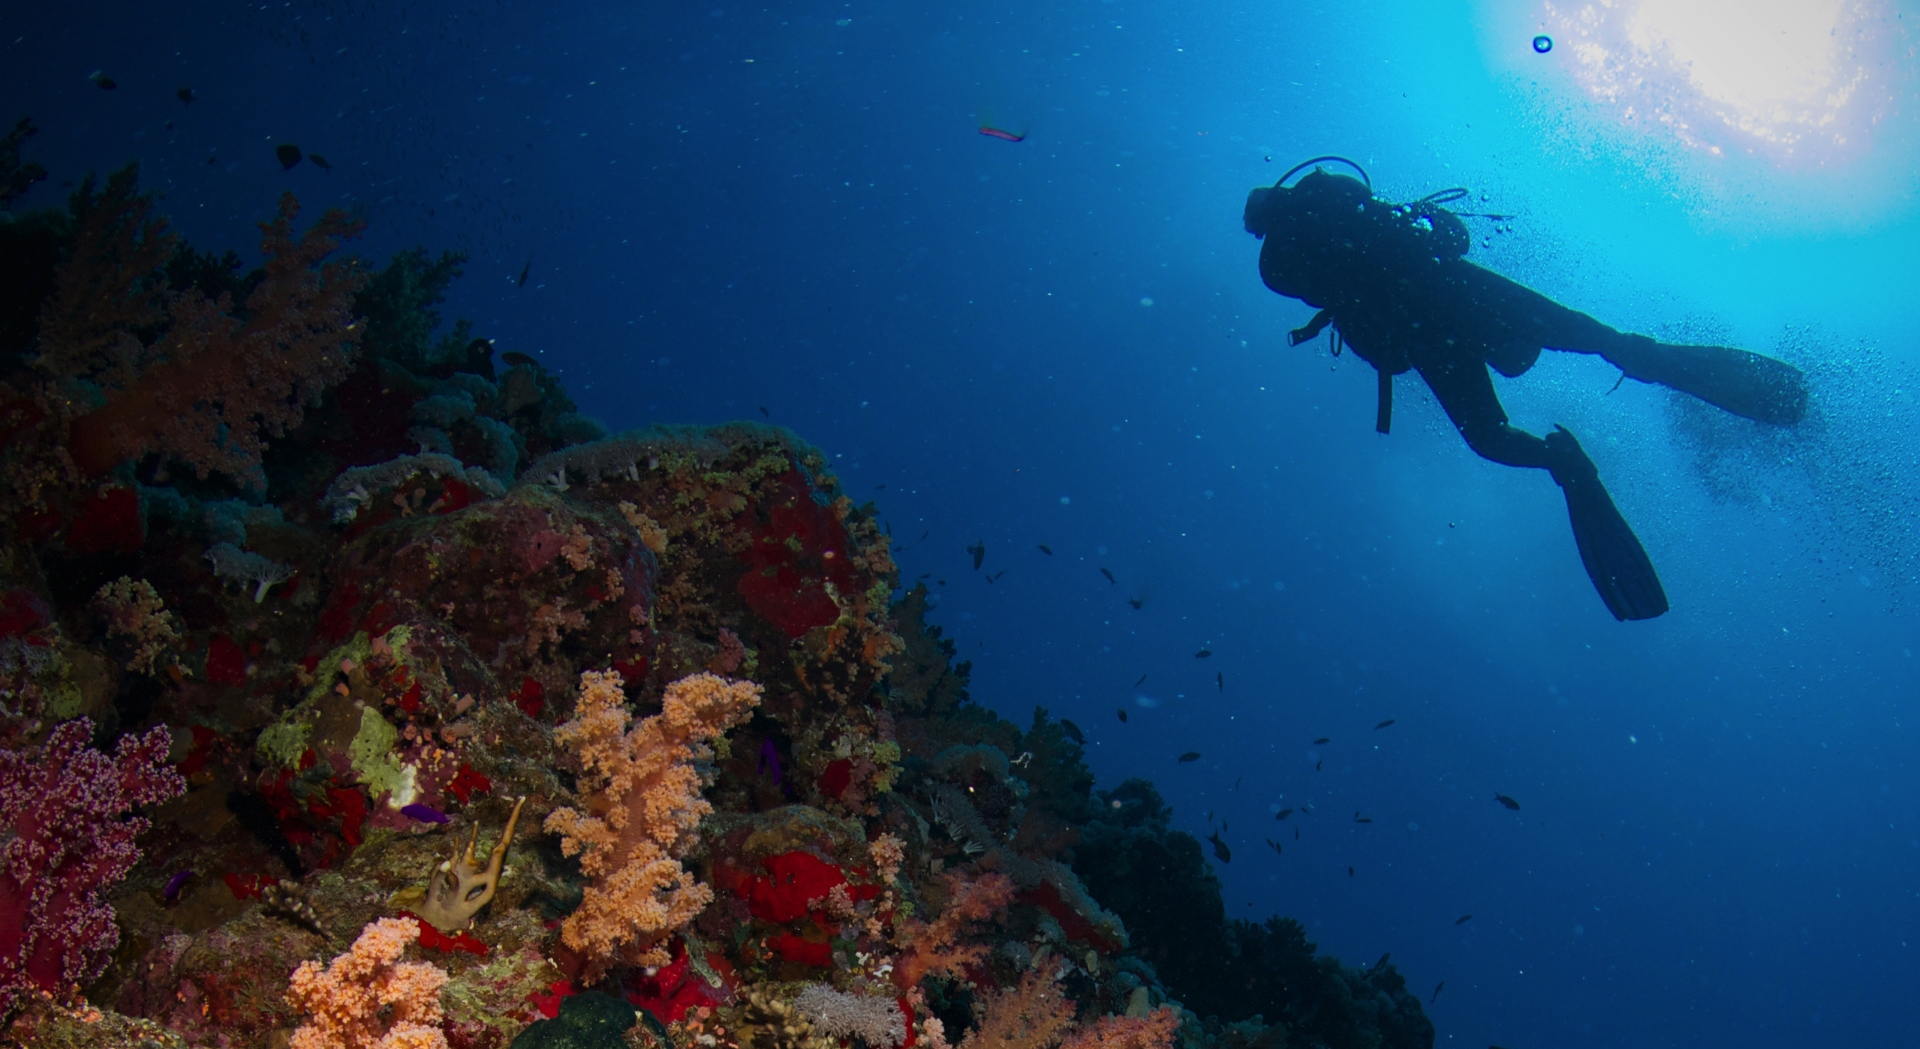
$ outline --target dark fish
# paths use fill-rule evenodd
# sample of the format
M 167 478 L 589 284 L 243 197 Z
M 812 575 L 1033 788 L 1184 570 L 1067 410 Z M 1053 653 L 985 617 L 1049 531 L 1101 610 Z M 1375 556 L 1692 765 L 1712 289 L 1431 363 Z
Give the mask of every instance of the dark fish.
M 966 548 L 972 559 L 972 567 L 976 570 L 980 569 L 984 559 L 985 551 L 984 542 L 978 540 Z
M 1127 723 L 1129 719 L 1128 711 L 1124 708 L 1117 708 L 1116 713 L 1118 720 L 1122 723 Z
M 191 104 L 196 98 L 194 91 L 190 87 L 182 86 L 176 90 L 176 96 L 183 104 Z
M 1330 737 L 1318 737 L 1313 741 L 1314 745 L 1325 745 L 1331 742 Z
M 1065 735 L 1077 743 L 1085 744 L 1085 738 L 1081 729 L 1073 721 L 1066 719 L 1061 719 L 1060 724 Z
M 1276 854 L 1283 854 L 1283 849 L 1282 845 L 1270 838 L 1265 839 L 1266 844 L 1270 846 Z
M 501 360 L 511 367 L 525 366 L 539 369 L 540 365 L 536 359 L 524 353 L 517 351 L 506 351 L 501 354 Z
M 1466 914 L 1463 914 L 1452 923 L 1457 926 L 1466 923 L 1474 916 L 1470 913 Z
M 1390 952 L 1386 952 L 1367 970 L 1368 975 L 1380 970 L 1386 965 L 1390 958 Z
M 1324 760 L 1317 760 L 1315 766 L 1315 771 L 1318 772 L 1323 770 Z
M 1508 809 L 1516 811 L 1520 809 L 1520 804 L 1514 799 L 1509 796 L 1502 794 L 1495 794 L 1494 799 Z
M 1436 985 L 1429 998 L 1428 1006 L 1432 1005 L 1445 986 L 1445 981 L 1441 980 Z
M 984 577 L 989 584 L 993 583 L 1006 574 L 1006 570 L 1002 570 L 998 572 L 989 574 Z
M 1227 845 L 1220 837 L 1217 831 L 1209 835 L 1208 841 L 1212 844 L 1215 856 L 1223 863 L 1231 863 L 1231 851 Z
M 1392 726 L 1396 723 L 1396 719 L 1390 718 L 1381 721 L 1374 726 L 1375 731 Z
M 275 147 L 275 154 L 284 171 L 289 170 L 298 165 L 303 157 L 302 152 L 298 146 L 288 143 L 284 143 Z
M 1133 687 L 1137 688 L 1145 682 L 1148 677 L 1148 673 L 1143 673 L 1136 681 Z
M 1355 877 L 1356 873 L 1354 866 L 1349 865 L 1347 868 L 1347 874 L 1349 878 Z
M 1127 603 L 1135 610 L 1140 610 L 1143 606 L 1145 600 L 1138 598 L 1128 598 Z
M 517 287 L 524 287 L 529 277 L 531 262 L 529 258 L 523 266 L 517 277 L 515 282 Z
M 1224 676 L 1223 672 L 1217 672 L 1216 679 L 1218 691 L 1224 692 Z
M 1194 653 L 1193 658 L 1198 659 L 1206 659 L 1211 657 L 1213 653 L 1209 648 L 1202 648 Z
M 1353 818 L 1353 822 L 1358 823 L 1369 823 L 1373 822 L 1372 818 L 1363 816 L 1360 811 L 1356 811 Z
M 1111 571 L 1104 567 L 1100 567 L 1099 571 L 1107 580 L 1111 584 L 1117 584 L 1117 580 Z
M 1284 808 L 1275 815 L 1276 820 L 1284 820 L 1294 813 L 1295 809 L 1291 808 Z
M 443 824 L 450 822 L 450 818 L 447 814 L 431 806 L 421 803 L 411 803 L 400 808 L 399 812 L 415 820 L 426 823 Z
M 117 89 L 117 82 L 100 71 L 96 70 L 89 75 L 89 79 L 97 85 L 100 89 L 110 91 Z
M 1294 840 L 1299 842 L 1301 835 L 1300 828 L 1296 826 L 1294 830 Z
M 323 170 L 331 170 L 331 163 L 322 155 L 309 153 L 306 158 L 317 167 Z
M 758 410 L 762 416 L 770 418 L 770 414 L 765 405 L 758 405 Z M 884 485 L 879 486 L 884 488 Z
M 1053 551 L 1047 544 L 1037 544 L 1037 549 L 1042 553 L 1048 556 L 1053 556 Z
M 462 370 L 485 377 L 490 380 L 495 378 L 493 363 L 493 340 L 484 338 L 476 338 L 470 342 L 464 351 L 464 360 L 461 366 Z
M 1202 755 L 1198 752 L 1190 752 L 1181 753 L 1177 759 L 1177 763 L 1188 763 L 1196 761 L 1200 759 Z

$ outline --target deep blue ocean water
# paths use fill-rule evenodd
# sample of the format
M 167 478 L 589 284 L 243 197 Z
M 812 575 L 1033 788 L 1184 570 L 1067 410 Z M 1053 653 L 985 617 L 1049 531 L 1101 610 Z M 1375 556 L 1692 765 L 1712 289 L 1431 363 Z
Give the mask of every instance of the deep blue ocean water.
M 1915 646 L 1920 643 L 1920 355 L 1912 335 L 1920 254 L 1920 73 L 1913 3 L 1458 3 L 539 5 L 480 1 L 461 5 L 177 3 L 15 10 L 0 25 L 0 117 L 37 120 L 29 154 L 54 172 L 23 204 L 55 206 L 81 175 L 130 162 L 195 246 L 254 253 L 252 227 L 289 188 L 311 209 L 348 205 L 370 220 L 357 251 L 378 258 L 415 243 L 471 255 L 445 311 L 563 374 L 576 400 L 612 427 L 767 417 L 825 450 L 851 492 L 881 508 L 908 580 L 925 575 L 983 702 L 1022 722 L 1036 704 L 1082 725 L 1102 784 L 1152 777 L 1186 829 L 1233 845 L 1221 873 L 1232 914 L 1297 916 L 1322 948 L 1360 966 L 1388 951 L 1418 992 L 1446 981 L 1430 1009 L 1443 1047 L 1909 1046 L 1920 920 Z M 1626 330 L 1776 354 L 1814 376 L 1815 412 L 1793 432 L 1772 431 L 1630 382 L 1596 359 L 1553 354 L 1499 390 L 1517 426 L 1578 432 L 1660 569 L 1674 610 L 1649 623 L 1614 623 L 1582 575 L 1558 493 L 1546 477 L 1476 460 L 1418 384 L 1402 378 L 1392 435 L 1374 434 L 1372 371 L 1284 337 L 1311 312 L 1262 288 L 1239 213 L 1247 191 L 1324 152 L 1354 158 L 1395 201 L 1458 185 L 1471 189 L 1475 260 Z M 331 162 L 281 170 L 273 146 L 290 142 Z

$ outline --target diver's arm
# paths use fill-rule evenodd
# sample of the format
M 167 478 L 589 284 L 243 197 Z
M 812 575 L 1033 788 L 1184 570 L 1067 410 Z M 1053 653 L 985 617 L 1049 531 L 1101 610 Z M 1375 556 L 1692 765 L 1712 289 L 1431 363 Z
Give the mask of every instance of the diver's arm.
M 1468 444 L 1480 456 L 1494 462 L 1521 467 L 1548 468 L 1551 455 L 1545 440 L 1512 427 L 1497 397 L 1485 364 L 1477 360 L 1451 360 L 1416 369 Z

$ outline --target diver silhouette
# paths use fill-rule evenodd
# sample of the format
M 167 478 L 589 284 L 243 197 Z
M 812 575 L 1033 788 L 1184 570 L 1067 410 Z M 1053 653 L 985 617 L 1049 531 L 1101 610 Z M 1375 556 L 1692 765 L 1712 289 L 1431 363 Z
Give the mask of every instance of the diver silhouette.
M 1571 433 L 1559 426 L 1542 438 L 1512 427 L 1494 391 L 1488 366 L 1511 378 L 1526 372 L 1544 349 L 1599 355 L 1632 379 L 1669 386 L 1744 417 L 1775 425 L 1791 426 L 1805 415 L 1808 391 L 1800 371 L 1780 361 L 1733 348 L 1668 344 L 1617 330 L 1465 259 L 1470 240 L 1464 221 L 1440 205 L 1464 195 L 1466 190 L 1447 190 L 1403 206 L 1376 199 L 1364 171 L 1343 157 L 1317 157 L 1291 169 L 1273 186 L 1251 190 L 1244 211 L 1245 230 L 1263 240 L 1258 267 L 1266 287 L 1319 309 L 1309 324 L 1289 334 L 1295 346 L 1333 325 L 1334 352 L 1346 345 L 1378 371 L 1376 430 L 1389 430 L 1392 375 L 1411 370 L 1419 374 L 1470 447 L 1488 461 L 1547 470 L 1563 490 L 1582 563 L 1610 612 L 1619 620 L 1652 619 L 1668 610 L 1667 597 L 1640 541 L 1614 505 L 1591 462 Z M 1315 167 L 1289 189 L 1291 176 L 1322 162 L 1344 163 L 1360 174 L 1359 180 Z

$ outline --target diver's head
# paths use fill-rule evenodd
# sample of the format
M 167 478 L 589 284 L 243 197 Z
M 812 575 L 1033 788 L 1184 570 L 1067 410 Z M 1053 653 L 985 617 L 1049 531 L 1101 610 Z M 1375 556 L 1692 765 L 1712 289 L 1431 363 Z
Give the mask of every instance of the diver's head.
M 1315 169 L 1303 177 L 1292 187 L 1279 184 L 1250 191 L 1243 214 L 1243 223 L 1246 230 L 1259 239 L 1285 231 L 1296 232 L 1304 224 L 1317 225 L 1336 220 L 1342 211 L 1359 207 L 1372 197 L 1369 188 L 1360 180 Z
M 1281 218 L 1280 212 L 1284 207 L 1284 196 L 1290 191 L 1278 186 L 1268 187 L 1257 187 L 1249 192 L 1243 214 L 1243 224 L 1246 231 L 1257 238 L 1262 238 L 1276 226 Z

